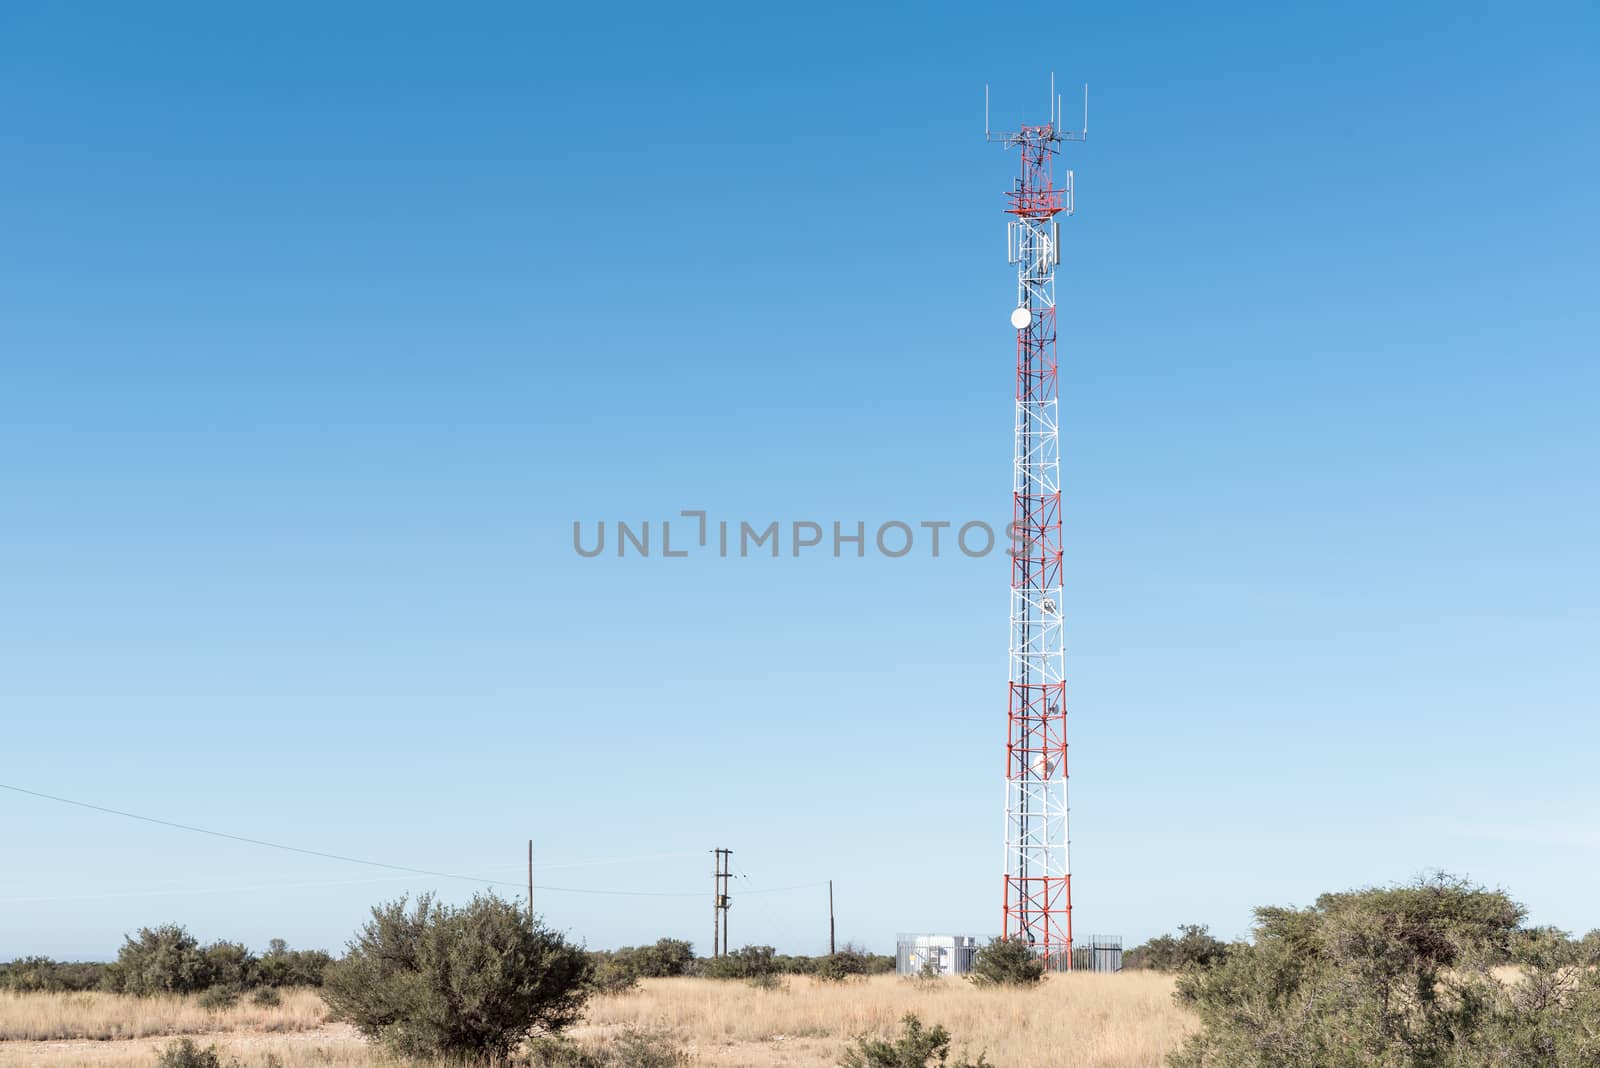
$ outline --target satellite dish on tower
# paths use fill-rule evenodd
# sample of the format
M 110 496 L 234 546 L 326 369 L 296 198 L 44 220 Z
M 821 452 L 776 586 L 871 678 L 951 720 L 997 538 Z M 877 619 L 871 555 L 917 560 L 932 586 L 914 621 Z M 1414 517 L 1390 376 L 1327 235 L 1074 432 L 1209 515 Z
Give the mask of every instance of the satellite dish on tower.
M 1010 318 L 1011 325 L 1016 329 L 1020 330 L 1025 329 L 1031 324 L 1032 320 L 1031 312 L 1025 307 L 1018 307 L 1011 313 Z

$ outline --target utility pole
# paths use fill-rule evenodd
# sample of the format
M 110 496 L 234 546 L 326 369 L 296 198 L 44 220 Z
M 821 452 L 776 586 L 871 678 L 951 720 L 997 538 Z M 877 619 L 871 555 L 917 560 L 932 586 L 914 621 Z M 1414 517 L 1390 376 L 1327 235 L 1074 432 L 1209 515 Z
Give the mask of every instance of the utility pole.
M 830 940 L 830 955 L 836 954 L 835 933 L 835 924 L 833 882 L 830 878 L 828 882 L 829 892 L 829 918 Z
M 533 865 L 533 841 L 529 838 L 528 843 L 528 916 L 531 925 L 534 918 L 534 888 Z
M 729 893 L 731 849 L 717 848 L 712 850 L 714 857 L 713 912 L 713 957 L 726 955 L 728 943 L 728 909 L 732 906 Z

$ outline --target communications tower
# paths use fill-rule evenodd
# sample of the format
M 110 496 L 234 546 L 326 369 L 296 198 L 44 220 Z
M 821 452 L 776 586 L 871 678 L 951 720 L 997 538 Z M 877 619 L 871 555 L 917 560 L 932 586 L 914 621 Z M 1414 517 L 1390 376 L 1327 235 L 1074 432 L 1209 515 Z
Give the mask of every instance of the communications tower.
M 1010 663 L 1006 757 L 1003 937 L 1023 940 L 1053 969 L 1072 968 L 1072 932 L 1068 826 L 1066 714 L 1062 618 L 1063 570 L 1055 271 L 1060 261 L 1060 216 L 1073 213 L 1073 174 L 1067 169 L 1058 188 L 1054 167 L 1063 143 L 1086 139 L 1087 88 L 1083 129 L 1075 132 L 1061 129 L 1061 105 L 1052 78 L 1048 124 L 1021 126 L 1015 133 L 988 130 L 988 93 L 986 88 L 986 139 L 1018 150 L 1021 171 L 1007 197 L 1009 261 L 1017 268 L 1016 306 L 1009 319 L 1016 334 L 1015 427 L 1010 612 Z

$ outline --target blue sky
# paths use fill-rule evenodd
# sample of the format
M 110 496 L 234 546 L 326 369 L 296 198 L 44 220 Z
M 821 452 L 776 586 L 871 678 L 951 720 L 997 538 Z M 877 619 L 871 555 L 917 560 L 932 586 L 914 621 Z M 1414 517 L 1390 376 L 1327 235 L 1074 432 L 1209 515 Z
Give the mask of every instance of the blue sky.
M 0 782 L 248 837 L 517 883 L 531 835 L 544 885 L 677 896 L 540 892 L 548 919 L 598 947 L 678 935 L 707 944 L 710 847 L 734 848 L 732 938 L 813 953 L 826 944 L 826 878 L 836 880 L 840 936 L 885 950 L 896 931 L 998 928 L 1007 576 L 1004 558 L 579 559 L 571 522 L 659 520 L 691 507 L 737 521 L 1007 519 L 1014 295 L 1000 212 L 1016 159 L 982 142 L 982 85 L 992 84 L 996 125 L 1043 118 L 1047 77 L 1092 85 L 1091 142 L 1072 151 L 1080 213 L 1067 223 L 1061 292 L 1076 928 L 1139 939 L 1188 921 L 1243 934 L 1251 908 L 1444 867 L 1514 891 L 1540 923 L 1600 927 L 1590 890 L 1600 865 L 1596 706 L 1600 212 L 1593 194 L 1600 20 L 1590 4 L 1274 5 L 647 7 L 206 6 L 8 5 L 0 25 Z M 273 851 L 0 792 L 0 956 L 106 957 L 138 925 L 183 921 L 202 937 L 339 947 L 374 901 L 426 888 L 459 898 L 474 886 Z

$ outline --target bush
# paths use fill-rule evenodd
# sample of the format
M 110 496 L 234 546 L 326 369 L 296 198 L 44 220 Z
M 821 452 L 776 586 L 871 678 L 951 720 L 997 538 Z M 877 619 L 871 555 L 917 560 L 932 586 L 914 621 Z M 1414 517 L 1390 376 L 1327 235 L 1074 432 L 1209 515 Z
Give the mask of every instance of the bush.
M 97 989 L 106 981 L 107 965 L 102 963 L 80 962 L 58 962 L 43 956 L 34 956 L 16 960 L 0 966 L 0 987 L 19 993 L 34 992 L 73 992 Z
M 761 974 L 775 974 L 779 971 L 774 948 L 770 946 L 747 945 L 722 956 L 703 960 L 701 964 L 701 972 L 706 978 L 721 979 L 750 979 Z
M 638 986 L 638 973 L 616 954 L 604 952 L 590 952 L 591 971 L 589 984 L 594 993 L 604 995 L 618 995 L 630 992 Z
M 535 1040 L 521 1063 L 533 1068 L 683 1068 L 691 1063 L 690 1058 L 676 1047 L 669 1035 L 631 1030 L 595 1048 L 587 1048 L 562 1039 L 544 1038 Z
M 1520 1068 L 1541 1068 L 1545 1066 L 1592 1065 L 1600 1060 L 1597 1038 L 1600 1034 L 1600 941 L 1592 933 L 1580 942 L 1552 929 L 1544 929 L 1545 937 L 1535 937 L 1512 951 L 1522 971 L 1515 982 L 1489 984 L 1489 996 L 1481 999 L 1486 1006 L 1481 1033 L 1468 1053 L 1458 1048 L 1458 1063 L 1474 1068 L 1503 1064 Z
M 1044 962 L 1037 957 L 1026 943 L 1019 939 L 994 938 L 987 946 L 979 948 L 974 956 L 972 972 L 967 977 L 978 986 L 1033 986 L 1043 978 Z
M 894 974 L 897 967 L 896 957 L 892 954 L 879 954 L 867 953 L 865 957 L 868 975 Z
M 528 917 L 520 906 L 491 895 L 475 897 L 466 907 L 444 906 L 425 894 L 408 911 L 406 898 L 372 909 L 373 915 L 351 944 L 345 957 L 328 969 L 322 995 L 335 1018 L 353 1023 L 361 1033 L 405 1057 L 433 1057 L 500 1064 L 533 1029 L 556 1033 L 576 1020 L 590 992 L 591 963 L 584 951 Z
M 771 958 L 770 969 L 778 974 L 801 975 L 816 975 L 827 972 L 825 979 L 837 978 L 837 972 L 829 963 L 829 955 L 812 956 L 781 954 L 775 954 Z M 865 966 L 865 975 L 892 973 L 897 965 L 893 955 L 870 954 L 860 947 L 846 944 L 839 952 L 859 955 Z M 701 961 L 702 975 L 704 967 L 710 961 Z
M 252 1004 L 258 1007 L 271 1008 L 279 1007 L 282 1003 L 282 998 L 277 989 L 270 987 L 262 987 L 255 990 L 251 998 Z
M 946 977 L 944 972 L 935 960 L 925 960 L 914 975 L 907 975 L 903 981 L 925 991 L 941 989 L 944 985 Z
M 34 956 L 15 960 L 0 967 L 0 987 L 19 993 L 44 992 L 54 992 L 59 989 L 55 984 L 54 973 L 55 963 L 50 957 Z
M 113 986 L 121 991 L 138 996 L 172 993 L 189 993 L 201 991 L 211 984 L 210 966 L 196 939 L 183 927 L 176 925 L 140 929 L 137 939 L 126 937 L 114 967 Z
M 600 1063 L 608 1068 L 683 1068 L 691 1063 L 691 1059 L 679 1049 L 669 1036 L 641 1031 L 627 1031 L 608 1048 Z
M 142 928 L 136 937 L 127 937 L 114 963 L 104 968 L 102 985 L 107 989 L 142 996 L 171 993 L 178 994 L 201 992 L 214 987 L 226 988 L 236 993 L 263 981 L 257 958 L 242 944 L 218 940 L 204 947 L 182 926 L 170 924 L 153 928 Z
M 942 1025 L 926 1031 L 917 1015 L 909 1014 L 903 1018 L 903 1032 L 897 1040 L 890 1041 L 859 1037 L 855 1048 L 847 1050 L 840 1062 L 843 1068 L 927 1068 L 931 1065 L 947 1066 L 951 1035 Z M 981 1053 L 977 1062 L 958 1062 L 948 1068 L 990 1068 Z
M 573 1042 L 563 1038 L 540 1037 L 530 1040 L 526 1053 L 517 1061 L 519 1068 L 594 1068 L 599 1068 L 599 1062 L 595 1055 Z
M 1228 944 L 1210 935 L 1206 925 L 1180 925 L 1178 936 L 1162 935 L 1130 950 L 1123 956 L 1123 966 L 1127 969 L 1148 969 L 1166 972 L 1178 972 L 1190 967 L 1209 967 L 1219 962 L 1228 953 Z
M 258 979 L 256 958 L 243 944 L 218 941 L 205 947 L 202 951 L 205 963 L 207 984 L 211 986 L 227 986 L 236 990 L 255 985 Z
M 663 937 L 651 946 L 623 947 L 614 951 L 593 951 L 590 955 L 594 968 L 593 985 L 597 993 L 612 994 L 624 993 L 636 987 L 638 979 L 680 976 L 690 973 L 695 964 L 691 942 Z
M 811 973 L 817 979 L 827 982 L 840 982 L 848 980 L 865 978 L 870 972 L 871 964 L 868 954 L 859 947 L 847 944 L 844 948 L 825 956 L 817 958 Z
M 653 945 L 640 947 L 624 947 L 615 954 L 640 978 L 657 978 L 681 976 L 688 973 L 694 962 L 693 948 L 690 942 L 678 939 L 662 938 Z
M 1322 895 L 1310 909 L 1258 908 L 1253 942 L 1232 947 L 1214 967 L 1187 970 L 1178 980 L 1178 998 L 1197 1013 L 1201 1027 L 1171 1061 L 1178 1068 L 1264 1068 L 1279 1065 L 1453 1066 L 1460 1068 L 1559 1066 L 1594 1063 L 1594 1034 L 1600 1031 L 1600 960 L 1563 936 L 1519 932 L 1524 909 L 1506 895 L 1439 874 L 1404 886 Z M 1517 959 L 1523 974 L 1502 983 L 1491 970 L 1506 959 Z
M 773 971 L 771 972 L 759 972 L 749 977 L 746 981 L 753 988 L 766 991 L 787 991 L 789 987 L 789 981 L 787 975 Z
M 275 939 L 266 956 L 257 959 L 243 944 L 219 941 L 203 947 L 182 926 L 170 925 L 141 929 L 136 937 L 127 937 L 115 963 L 57 962 L 42 956 L 23 958 L 0 966 L 0 987 L 18 992 L 70 992 L 100 989 L 137 995 L 197 993 L 220 985 L 238 992 L 258 986 L 321 986 L 323 973 L 332 959 L 325 951 L 290 951 L 282 940 Z
M 215 986 L 206 990 L 199 998 L 199 1005 L 206 1010 L 215 1012 L 229 1009 L 235 1006 L 240 996 L 237 988 L 226 986 Z
M 291 950 L 283 939 L 273 939 L 269 944 L 268 950 L 258 961 L 256 967 L 259 982 L 265 986 L 280 987 L 300 986 L 321 987 L 327 969 L 332 962 L 332 956 L 323 950 Z
M 821 958 L 801 955 L 775 954 L 772 961 L 772 967 L 777 972 L 789 975 L 809 975 L 814 971 L 817 961 Z
M 159 1053 L 157 1060 L 157 1068 L 229 1068 L 240 1063 L 232 1058 L 224 1064 L 215 1046 L 199 1047 L 190 1039 L 185 1038 L 172 1043 Z

